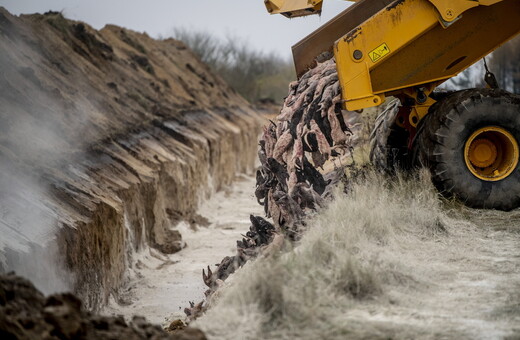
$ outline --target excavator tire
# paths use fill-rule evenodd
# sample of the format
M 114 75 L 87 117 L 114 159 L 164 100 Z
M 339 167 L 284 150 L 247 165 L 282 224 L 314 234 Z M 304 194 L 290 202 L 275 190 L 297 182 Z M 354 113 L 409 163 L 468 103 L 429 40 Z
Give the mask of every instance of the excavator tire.
M 428 114 L 419 124 L 417 134 L 414 140 L 413 154 L 416 162 L 428 167 L 431 171 L 433 183 L 445 197 L 455 197 L 470 207 L 495 209 L 508 211 L 520 206 L 520 168 L 519 163 L 520 123 L 520 96 L 502 90 L 490 89 L 471 89 L 454 93 L 433 105 Z
M 377 116 L 370 138 L 370 160 L 376 169 L 388 174 L 394 174 L 397 169 L 406 169 L 409 165 L 408 146 L 408 132 L 404 129 L 399 127 L 395 122 L 400 103 L 397 99 L 388 104 L 386 108 Z

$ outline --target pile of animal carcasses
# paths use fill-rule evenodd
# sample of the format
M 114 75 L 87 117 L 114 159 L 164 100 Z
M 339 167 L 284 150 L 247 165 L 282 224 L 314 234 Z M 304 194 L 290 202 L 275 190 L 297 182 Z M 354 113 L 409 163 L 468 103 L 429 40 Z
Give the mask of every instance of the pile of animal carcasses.
M 326 188 L 330 181 L 317 169 L 323 167 L 326 161 L 333 157 L 345 154 L 354 144 L 356 136 L 353 131 L 358 131 L 361 124 L 356 123 L 353 128 L 351 124 L 359 114 L 342 110 L 342 99 L 335 61 L 331 59 L 318 65 L 296 81 L 290 84 L 288 96 L 276 122 L 265 127 L 260 144 L 259 157 L 262 167 L 257 173 L 257 182 L 256 197 L 264 207 L 266 215 L 272 218 L 275 224 L 293 238 L 298 237 L 306 211 L 315 209 L 323 204 L 323 200 L 327 195 Z
M 272 241 L 284 236 L 275 232 L 275 227 L 271 223 L 259 216 L 250 215 L 250 219 L 252 224 L 249 231 L 243 236 L 242 240 L 237 241 L 237 253 L 233 256 L 227 256 L 218 264 L 214 265 L 218 267 L 212 271 L 209 265 L 206 272 L 203 268 L 202 272 L 203 280 L 208 288 L 204 293 L 207 299 L 219 288 L 228 277 L 249 260 L 258 256 L 259 254 L 267 251 L 274 246 L 281 246 L 280 242 L 283 242 L 283 238 L 278 242 Z M 203 301 L 197 304 L 190 302 L 190 306 L 184 309 L 188 322 L 197 318 L 206 310 L 207 306 Z
M 224 258 L 213 272 L 208 265 L 207 272 L 203 269 L 203 280 L 209 288 L 206 292 L 206 297 L 211 296 L 227 277 L 250 259 L 262 253 L 271 253 L 281 248 L 285 237 L 292 240 L 298 239 L 305 224 L 304 218 L 309 211 L 313 211 L 324 204 L 324 200 L 330 196 L 330 188 L 344 172 L 340 169 L 325 175 L 318 170 L 332 157 L 343 155 L 354 146 L 360 130 L 359 114 L 342 110 L 341 95 L 335 61 L 332 59 L 319 64 L 298 80 L 289 85 L 289 94 L 276 121 L 265 127 L 260 142 L 259 157 L 262 167 L 256 172 L 257 186 L 255 193 L 259 203 L 263 205 L 267 217 L 273 219 L 274 225 L 261 217 L 250 215 L 252 226 L 242 240 L 237 242 L 237 255 Z M 205 309 L 203 302 L 198 304 L 192 303 L 185 311 L 189 319 L 193 319 L 200 315 Z

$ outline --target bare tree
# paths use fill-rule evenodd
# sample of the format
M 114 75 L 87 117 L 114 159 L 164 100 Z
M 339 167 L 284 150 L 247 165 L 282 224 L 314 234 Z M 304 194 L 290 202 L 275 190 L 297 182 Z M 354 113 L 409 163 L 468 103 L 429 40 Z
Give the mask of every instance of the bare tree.
M 222 76 L 234 89 L 247 99 L 253 102 L 263 99 L 270 99 L 280 103 L 287 94 L 287 87 L 289 82 L 295 79 L 294 67 L 291 61 L 283 58 L 273 52 L 268 53 L 254 49 L 245 41 L 235 36 L 229 36 L 225 39 L 218 38 L 207 32 L 194 31 L 176 27 L 173 31 L 174 38 L 182 41 L 187 45 L 206 63 L 216 72 Z

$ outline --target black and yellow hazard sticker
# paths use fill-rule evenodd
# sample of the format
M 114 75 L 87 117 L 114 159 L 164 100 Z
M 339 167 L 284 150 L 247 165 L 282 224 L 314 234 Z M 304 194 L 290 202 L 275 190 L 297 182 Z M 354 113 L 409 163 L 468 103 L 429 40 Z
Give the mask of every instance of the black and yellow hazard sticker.
M 373 50 L 369 52 L 369 56 L 372 61 L 372 62 L 376 63 L 377 62 L 385 56 L 390 53 L 390 50 L 386 44 L 387 43 L 384 43 L 382 44 Z

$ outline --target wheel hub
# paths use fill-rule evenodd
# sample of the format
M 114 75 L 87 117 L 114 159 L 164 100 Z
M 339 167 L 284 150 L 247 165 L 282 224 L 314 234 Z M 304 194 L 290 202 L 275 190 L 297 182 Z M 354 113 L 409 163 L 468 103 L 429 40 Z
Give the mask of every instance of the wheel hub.
M 473 142 L 470 146 L 469 155 L 470 162 L 477 167 L 483 168 L 491 166 L 496 160 L 497 156 L 497 150 L 495 144 L 487 139 L 478 139 Z
M 510 175 L 517 165 L 519 160 L 519 148 L 516 139 L 506 130 L 500 127 L 492 126 L 488 126 L 475 131 L 466 142 L 464 155 L 466 164 L 471 173 L 480 179 L 488 181 L 497 181 L 505 178 Z

